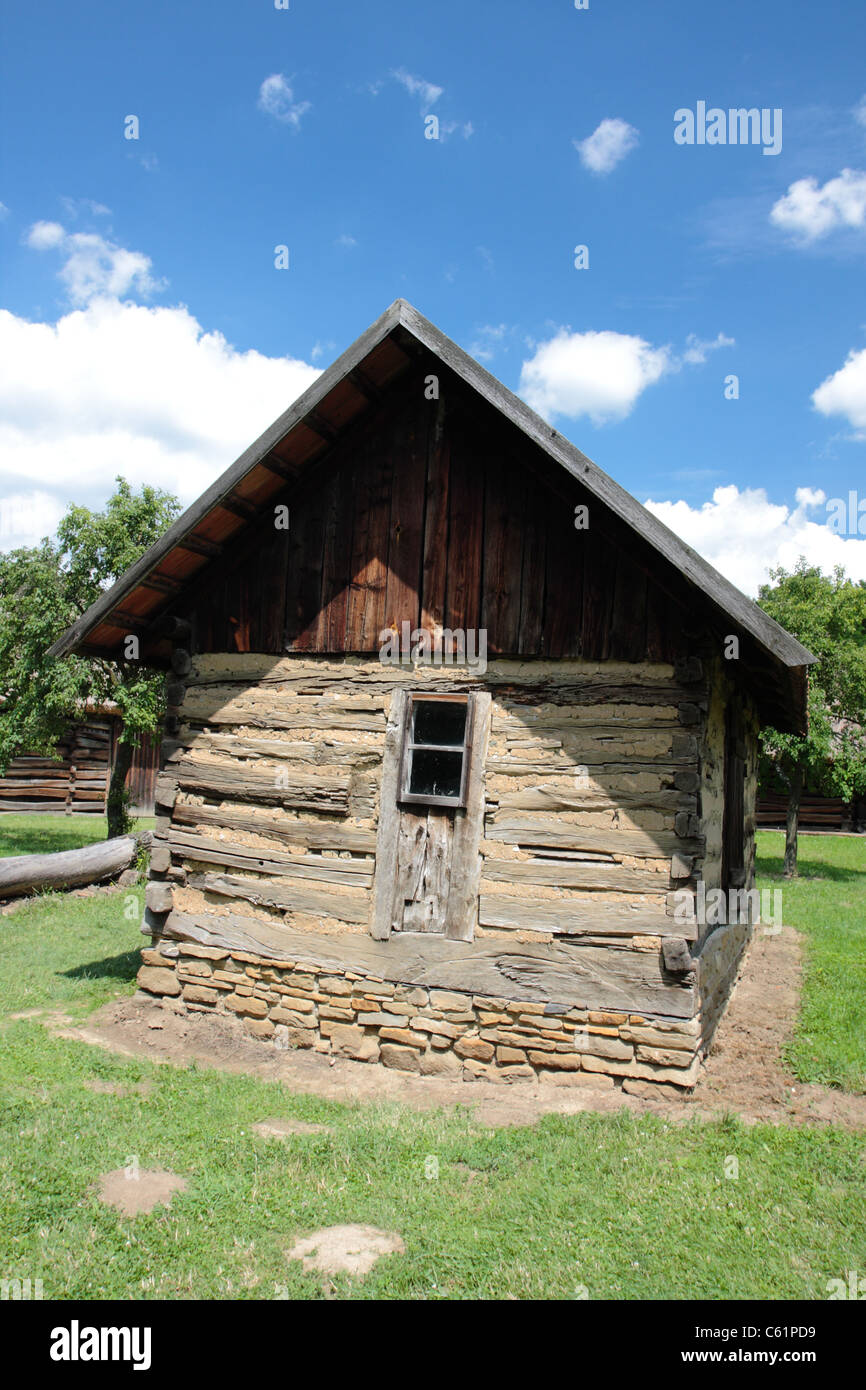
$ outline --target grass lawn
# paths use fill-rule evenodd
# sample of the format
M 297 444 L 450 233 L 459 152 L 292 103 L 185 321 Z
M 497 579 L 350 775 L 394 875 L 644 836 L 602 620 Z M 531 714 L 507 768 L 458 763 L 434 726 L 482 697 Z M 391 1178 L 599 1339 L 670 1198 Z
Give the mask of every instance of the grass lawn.
M 576 1298 L 584 1288 L 590 1298 L 827 1298 L 827 1282 L 863 1265 L 866 1242 L 866 1170 L 863 1135 L 830 1128 L 747 1127 L 736 1120 L 679 1125 L 637 1114 L 546 1116 L 534 1127 L 491 1131 L 476 1124 L 466 1109 L 420 1113 L 392 1104 L 345 1104 L 303 1095 L 251 1078 L 132 1060 L 55 1037 L 34 1020 L 11 1021 L 8 1014 L 45 1006 L 81 1016 L 119 993 L 132 993 L 140 932 L 126 912 L 142 895 L 138 891 L 80 899 L 53 896 L 34 901 L 0 921 L 0 1267 L 4 1278 L 42 1278 L 45 1298 L 321 1298 L 323 1275 L 307 1274 L 285 1255 L 295 1240 L 322 1226 L 359 1221 L 401 1234 L 406 1253 L 379 1261 L 365 1278 L 336 1277 L 336 1296 L 347 1298 Z M 126 1219 L 99 1203 L 92 1188 L 99 1175 L 135 1161 L 145 1168 L 167 1168 L 187 1179 L 188 1189 L 151 1214 Z M 320 1122 L 332 1132 L 279 1140 L 251 1135 L 251 1124 L 267 1115 Z M 148 1095 L 95 1093 L 84 1084 L 90 1079 L 152 1086 Z M 737 1158 L 739 1177 L 725 1177 L 728 1157 Z
M 805 975 L 800 1015 L 786 1061 L 801 1080 L 821 1082 L 858 1093 L 866 1093 L 866 838 L 819 835 L 800 835 L 798 855 L 799 878 L 789 882 L 782 878 L 784 834 L 762 830 L 757 837 L 757 887 L 782 890 L 783 922 L 796 928 L 805 938 Z
M 106 839 L 107 823 L 104 815 L 50 813 L 26 815 L 22 814 L 2 813 L 0 817 L 0 857 L 51 852 L 77 848 Z M 134 832 L 153 828 L 153 817 L 141 817 L 134 820 Z

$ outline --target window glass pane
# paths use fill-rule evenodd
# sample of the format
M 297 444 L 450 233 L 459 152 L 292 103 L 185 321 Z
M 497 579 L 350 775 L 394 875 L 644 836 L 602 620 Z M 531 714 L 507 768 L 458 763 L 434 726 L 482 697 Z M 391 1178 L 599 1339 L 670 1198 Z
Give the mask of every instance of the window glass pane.
M 432 744 L 443 746 L 461 747 L 465 738 L 467 706 L 463 701 L 425 701 L 416 703 L 414 707 L 414 719 L 413 742 Z
M 412 754 L 412 763 L 409 788 L 409 792 L 414 795 L 459 797 L 460 793 L 463 759 L 462 752 L 446 752 L 423 750 L 415 750 Z

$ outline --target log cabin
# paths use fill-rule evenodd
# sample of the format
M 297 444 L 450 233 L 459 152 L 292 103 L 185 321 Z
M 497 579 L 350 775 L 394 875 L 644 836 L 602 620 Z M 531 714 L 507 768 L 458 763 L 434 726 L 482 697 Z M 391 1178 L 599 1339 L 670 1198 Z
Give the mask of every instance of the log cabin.
M 11 759 L 0 779 L 0 813 L 23 813 L 106 814 L 109 787 L 122 728 L 121 714 L 113 703 L 89 703 L 75 717 L 58 741 L 52 754 L 28 750 Z M 159 755 L 159 740 L 144 734 L 135 749 L 126 781 L 131 814 L 139 816 L 152 816 Z
M 167 670 L 167 730 L 156 794 L 157 824 L 146 895 L 141 989 L 181 1010 L 236 1014 L 258 1038 L 429 1075 L 616 1086 L 693 1085 L 754 930 L 754 835 L 758 733 L 762 723 L 803 731 L 810 653 L 577 449 L 407 303 L 398 299 L 51 649 L 110 657 L 134 633 L 144 661 Z M 742 909 L 700 920 L 709 889 Z

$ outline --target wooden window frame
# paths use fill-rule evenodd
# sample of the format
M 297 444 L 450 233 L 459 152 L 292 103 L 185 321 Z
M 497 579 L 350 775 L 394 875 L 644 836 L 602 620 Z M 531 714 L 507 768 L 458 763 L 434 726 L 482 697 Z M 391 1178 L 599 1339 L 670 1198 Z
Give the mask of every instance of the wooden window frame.
M 398 802 L 402 804 L 451 809 L 466 808 L 469 769 L 472 750 L 472 732 L 474 700 L 472 694 L 428 694 L 419 692 L 407 696 L 402 736 L 401 763 L 399 782 Z M 412 769 L 413 753 L 420 751 L 462 753 L 462 762 L 460 790 L 458 796 L 441 796 L 413 793 L 409 789 Z M 466 723 L 462 745 L 424 744 L 414 742 L 411 736 L 416 705 L 424 703 L 458 703 L 466 706 Z

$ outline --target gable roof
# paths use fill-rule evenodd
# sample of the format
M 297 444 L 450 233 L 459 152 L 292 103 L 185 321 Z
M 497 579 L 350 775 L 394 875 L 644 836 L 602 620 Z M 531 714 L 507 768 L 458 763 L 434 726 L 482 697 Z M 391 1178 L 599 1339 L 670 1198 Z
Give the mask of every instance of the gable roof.
M 817 658 L 571 443 L 404 300 L 398 299 L 299 397 L 49 649 L 49 655 L 60 656 L 75 650 L 87 654 L 113 654 L 131 627 L 145 628 L 222 549 L 290 482 L 297 481 L 400 372 L 420 350 L 433 355 L 571 475 L 702 592 L 770 656 L 787 668 L 803 668 Z

